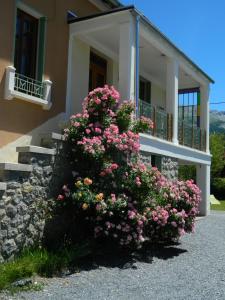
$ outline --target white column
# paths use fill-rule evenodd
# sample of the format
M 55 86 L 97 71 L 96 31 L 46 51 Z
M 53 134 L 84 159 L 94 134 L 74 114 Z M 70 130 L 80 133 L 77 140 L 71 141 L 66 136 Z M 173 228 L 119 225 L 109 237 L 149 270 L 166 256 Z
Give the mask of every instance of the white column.
M 121 95 L 121 100 L 130 100 L 135 101 L 135 24 L 134 17 L 131 17 L 129 22 L 120 25 L 119 58 L 119 91 Z
M 209 109 L 209 86 L 207 85 L 200 87 L 200 127 L 205 130 L 206 130 L 206 152 L 209 153 L 210 153 L 209 146 L 209 117 L 210 119 L 209 112 L 210 114 Z
M 201 195 L 202 199 L 199 209 L 200 211 L 200 215 L 205 216 L 209 214 L 210 212 L 210 165 L 197 165 L 196 169 L 197 171 L 197 184 L 200 189 L 201 189 L 202 193 Z
M 78 37 L 71 38 L 69 49 L 68 65 L 67 92 L 67 115 L 77 113 L 82 111 L 82 104 L 85 97 L 87 97 L 89 88 L 89 77 L 90 55 L 90 46 L 82 41 Z
M 167 112 L 172 114 L 173 116 L 173 132 L 172 141 L 174 144 L 178 144 L 178 84 L 179 66 L 178 62 L 174 59 L 170 58 L 167 58 L 167 64 L 166 85 L 166 106 Z

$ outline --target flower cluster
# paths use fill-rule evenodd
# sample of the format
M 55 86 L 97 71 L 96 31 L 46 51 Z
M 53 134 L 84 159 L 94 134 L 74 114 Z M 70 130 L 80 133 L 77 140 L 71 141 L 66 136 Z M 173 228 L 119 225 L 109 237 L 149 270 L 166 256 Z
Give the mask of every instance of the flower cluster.
M 106 85 L 102 88 L 98 88 L 89 93 L 84 102 L 82 114 L 72 115 L 69 125 L 64 131 L 66 139 L 71 147 L 70 166 L 74 170 L 69 183 L 64 185 L 60 194 L 57 198 L 58 203 L 83 218 L 89 227 L 88 233 L 92 232 L 94 238 L 111 240 L 114 244 L 117 243 L 119 247 L 139 247 L 147 240 L 154 241 L 171 240 L 178 239 L 182 234 L 194 231 L 195 218 L 198 213 L 198 209 L 201 198 L 199 189 L 192 180 L 186 181 L 170 181 L 161 174 L 156 168 L 144 164 L 140 161 L 139 148 L 140 150 L 139 132 L 147 132 L 153 128 L 152 121 L 144 117 L 134 120 L 133 117 L 134 107 L 132 103 L 127 101 L 118 106 L 120 95 L 114 88 Z M 81 232 L 81 227 L 77 226 Z
M 116 89 L 112 86 L 105 85 L 103 88 L 97 88 L 90 92 L 86 98 L 85 98 L 83 106 L 84 110 L 88 110 L 86 111 L 94 116 L 98 116 L 100 114 L 104 113 L 104 114 L 108 113 L 112 116 L 114 116 L 114 112 L 116 105 L 119 101 L 120 97 L 120 95 Z
M 96 158 L 98 158 L 103 155 L 104 151 L 105 153 L 105 148 L 103 144 L 102 143 L 102 138 L 97 136 L 93 136 L 95 137 L 89 138 L 83 137 L 82 140 L 77 142 L 77 145 L 80 146 L 85 154 L 89 154 Z
M 108 147 L 114 147 L 118 150 L 123 152 L 126 154 L 134 153 L 138 153 L 140 146 L 139 139 L 139 135 L 129 130 L 120 134 L 118 126 L 112 124 L 107 128 L 106 128 L 103 134 L 103 136 L 106 140 Z
M 154 125 L 151 119 L 147 118 L 143 116 L 141 116 L 141 118 L 136 120 L 134 123 L 133 127 L 133 131 L 135 132 L 142 133 L 150 132 L 153 129 Z

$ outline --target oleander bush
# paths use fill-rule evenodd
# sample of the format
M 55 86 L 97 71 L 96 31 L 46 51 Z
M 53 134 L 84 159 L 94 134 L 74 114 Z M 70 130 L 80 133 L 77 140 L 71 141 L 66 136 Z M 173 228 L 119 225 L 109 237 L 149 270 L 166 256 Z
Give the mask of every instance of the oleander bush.
M 90 92 L 83 102 L 83 113 L 71 116 L 69 126 L 63 131 L 68 144 L 70 164 L 73 170 L 70 182 L 65 183 L 60 194 L 57 199 L 58 206 L 63 210 L 68 210 L 74 220 L 80 220 L 73 225 L 78 227 L 79 232 L 84 232 L 91 239 L 110 242 L 123 248 L 140 248 L 145 241 L 155 242 L 176 240 L 185 233 L 193 232 L 200 199 L 200 190 L 191 180 L 170 182 L 155 168 L 143 164 L 140 159 L 140 149 L 139 134 L 149 131 L 153 126 L 152 120 L 142 117 L 134 120 L 134 107 L 130 101 L 120 102 L 120 94 L 112 87 L 106 85 L 104 88 L 98 88 Z

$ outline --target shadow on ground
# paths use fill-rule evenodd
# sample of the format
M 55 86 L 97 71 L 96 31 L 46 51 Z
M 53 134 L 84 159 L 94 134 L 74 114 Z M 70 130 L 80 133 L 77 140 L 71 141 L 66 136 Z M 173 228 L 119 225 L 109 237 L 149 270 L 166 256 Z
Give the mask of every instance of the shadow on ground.
M 69 273 L 73 273 L 77 271 L 81 272 L 82 271 L 86 271 L 103 267 L 112 268 L 129 269 L 127 268 L 137 269 L 136 262 L 152 263 L 155 257 L 156 258 L 165 260 L 172 259 L 188 251 L 179 247 L 180 243 L 176 243 L 168 245 L 148 245 L 144 247 L 140 250 L 132 253 L 113 251 L 112 249 L 108 249 L 104 250 L 104 253 L 98 253 L 90 255 L 79 260 L 79 262 L 76 262 L 76 267 L 71 269 Z M 62 274 L 63 276 L 68 274 Z

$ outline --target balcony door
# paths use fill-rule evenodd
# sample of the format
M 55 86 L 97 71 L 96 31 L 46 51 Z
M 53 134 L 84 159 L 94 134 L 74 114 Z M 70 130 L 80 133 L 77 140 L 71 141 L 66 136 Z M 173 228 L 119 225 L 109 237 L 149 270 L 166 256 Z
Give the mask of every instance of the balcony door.
M 106 84 L 107 78 L 107 61 L 101 57 L 92 52 L 90 54 L 90 61 L 89 80 L 89 91 L 90 91 L 98 87 L 102 87 Z
M 19 9 L 17 10 L 16 31 L 15 52 L 14 63 L 15 69 L 16 67 L 16 72 L 20 74 L 31 78 L 35 78 L 36 76 L 37 49 L 38 33 L 38 24 L 39 20 Z

